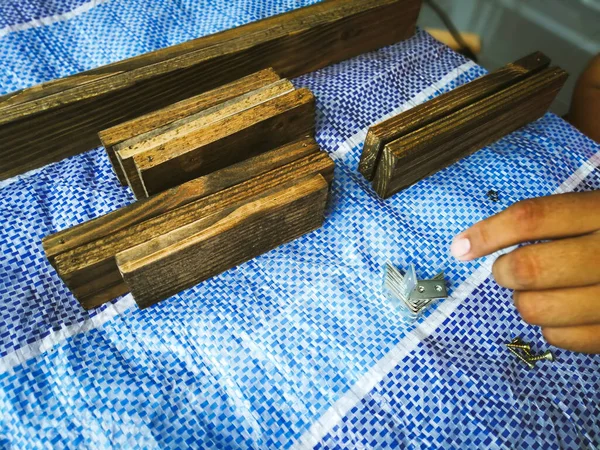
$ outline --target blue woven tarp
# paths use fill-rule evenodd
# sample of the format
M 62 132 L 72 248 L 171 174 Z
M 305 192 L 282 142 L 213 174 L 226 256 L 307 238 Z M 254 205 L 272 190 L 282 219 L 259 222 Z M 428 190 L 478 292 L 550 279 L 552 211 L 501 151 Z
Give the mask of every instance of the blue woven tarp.
M 5 448 L 380 448 L 469 448 L 510 449 L 597 448 L 600 444 L 600 358 L 556 350 L 557 362 L 528 371 L 502 345 L 518 334 L 539 349 L 547 348 L 538 329 L 522 322 L 513 308 L 510 292 L 495 285 L 489 273 L 493 257 L 466 264 L 451 259 L 448 248 L 454 234 L 523 198 L 600 187 L 600 147 L 551 114 L 383 202 L 356 171 L 368 126 L 484 74 L 483 70 L 419 31 L 414 38 L 295 79 L 294 85 L 310 87 L 318 99 L 317 141 L 337 162 L 326 224 L 320 229 L 141 312 L 128 295 L 92 311 L 83 310 L 42 255 L 41 238 L 133 202 L 132 193 L 117 182 L 103 149 L 96 149 L 0 184 L 0 447 Z M 4 93 L 317 2 L 306 0 L 110 0 L 10 0 L 0 3 L 0 93 Z M 407 321 L 386 298 L 382 287 L 383 266 L 388 260 L 403 269 L 413 262 L 422 278 L 444 270 L 452 294 L 416 323 Z M 490 202 L 485 195 L 491 188 L 499 193 L 500 203 Z

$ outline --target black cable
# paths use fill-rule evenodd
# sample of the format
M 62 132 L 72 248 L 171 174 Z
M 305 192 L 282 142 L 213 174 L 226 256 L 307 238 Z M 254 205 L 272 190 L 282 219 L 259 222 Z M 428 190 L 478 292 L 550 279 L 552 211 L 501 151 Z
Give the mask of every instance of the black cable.
M 471 49 L 466 43 L 463 39 L 460 33 L 454 25 L 450 18 L 444 10 L 440 8 L 434 0 L 425 0 L 425 3 L 437 14 L 453 37 L 459 46 L 461 48 L 457 51 L 477 63 L 477 57 Z

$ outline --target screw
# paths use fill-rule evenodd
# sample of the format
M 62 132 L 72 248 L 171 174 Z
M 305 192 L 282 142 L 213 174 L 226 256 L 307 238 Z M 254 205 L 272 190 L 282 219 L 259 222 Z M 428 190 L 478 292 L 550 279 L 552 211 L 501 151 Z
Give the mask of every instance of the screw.
M 437 292 L 441 292 L 443 289 L 444 288 L 440 285 L 436 285 L 435 288 L 435 289 Z
M 531 347 L 530 345 L 525 343 L 521 344 L 517 344 L 512 342 L 505 345 L 509 348 L 518 349 L 524 350 L 523 351 L 528 359 L 533 356 L 531 352 Z
M 512 342 L 507 344 L 506 343 L 507 347 L 525 350 L 527 351 L 531 351 L 531 346 L 528 344 L 524 344 L 512 343 Z
M 510 343 L 506 344 L 508 348 L 509 347 L 516 348 L 523 350 L 524 353 L 529 357 L 533 356 L 531 353 L 531 346 L 523 341 L 520 337 L 515 337 Z
M 508 350 L 521 360 L 521 361 L 527 365 L 529 369 L 533 369 L 535 366 L 535 362 L 531 361 L 528 359 L 527 359 L 520 354 L 515 349 L 508 347 Z
M 425 287 L 423 286 L 419 286 L 418 289 L 419 292 L 422 293 L 425 291 Z
M 497 202 L 499 201 L 499 196 L 497 191 L 491 190 L 487 192 L 487 196 L 491 201 L 496 203 Z
M 549 350 L 543 353 L 543 354 L 530 357 L 527 357 L 528 361 L 533 362 L 543 360 L 554 361 L 555 359 L 553 353 Z

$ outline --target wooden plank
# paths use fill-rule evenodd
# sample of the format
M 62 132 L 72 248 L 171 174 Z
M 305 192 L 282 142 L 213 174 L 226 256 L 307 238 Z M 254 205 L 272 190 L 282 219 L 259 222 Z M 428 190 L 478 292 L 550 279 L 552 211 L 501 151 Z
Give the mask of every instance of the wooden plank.
M 154 128 L 142 134 L 126 140 L 116 145 L 116 150 L 122 150 L 132 147 L 134 152 L 139 151 L 139 146 L 157 146 L 191 130 L 206 126 L 225 118 L 246 110 L 272 99 L 296 90 L 294 86 L 288 79 L 281 79 L 236 96 L 198 112 L 162 126 Z
M 373 187 L 379 196 L 386 198 L 427 176 L 445 167 L 540 117 L 546 112 L 567 78 L 567 73 L 558 68 L 549 68 L 508 88 L 479 101 L 386 145 L 373 182 Z
M 141 136 L 190 116 L 244 94 L 278 81 L 280 77 L 271 69 L 266 69 L 193 97 L 177 102 L 172 105 L 104 130 L 99 133 L 99 139 L 106 150 L 114 170 L 121 183 L 127 186 L 127 179 L 121 167 L 115 154 L 116 147 L 125 147 L 124 142 L 128 141 L 131 146 L 131 140 L 136 137 L 142 140 Z
M 323 223 L 329 184 L 320 175 L 316 175 L 234 208 L 227 208 L 193 223 L 118 254 L 116 260 L 121 273 L 140 308 L 145 308 L 216 275 L 316 229 Z
M 359 171 L 367 180 L 372 180 L 384 146 L 388 143 L 492 94 L 493 94 L 548 67 L 550 60 L 540 52 L 535 52 L 515 62 L 430 100 L 382 122 L 370 128 L 366 137 L 359 165 Z
M 150 196 L 182 183 L 217 170 L 298 139 L 304 136 L 314 134 L 315 114 L 315 106 L 314 97 L 308 89 L 303 88 L 277 97 L 203 127 L 202 121 L 190 122 L 189 127 L 175 129 L 167 139 L 159 136 L 152 140 L 142 143 L 129 153 L 143 186 L 143 196 Z M 121 151 L 117 151 L 118 156 L 122 163 L 126 155 Z M 130 171 L 123 164 L 129 180 Z
M 336 1 L 339 7 L 345 3 L 349 3 L 356 0 L 323 0 L 319 3 L 289 12 L 268 17 L 259 21 L 253 22 L 171 46 L 159 49 L 155 51 L 139 55 L 62 78 L 48 81 L 37 85 L 0 96 L 0 107 L 28 102 L 104 77 L 126 72 L 135 69 L 167 60 L 183 54 L 202 49 L 228 40 L 259 31 L 279 26 L 286 16 L 293 14 L 293 20 L 301 20 L 331 8 L 331 5 L 325 4 Z
M 57 255 L 98 240 L 111 234 L 213 194 L 222 190 L 226 189 L 320 151 L 316 142 L 311 137 L 300 140 L 257 156 L 175 187 L 150 198 L 139 201 L 97 218 L 45 237 L 42 242 L 46 256 L 53 265 Z
M 187 142 L 190 136 L 200 133 L 208 133 L 225 119 L 293 91 L 295 87 L 287 80 L 280 80 L 271 84 L 237 97 L 195 114 L 128 140 L 115 147 L 117 159 L 126 176 L 127 182 L 138 199 L 145 198 L 159 191 L 147 191 L 140 175 L 138 164 L 139 159 L 152 158 L 156 155 L 147 152 L 154 150 L 162 155 L 178 143 Z M 195 177 L 191 176 L 185 180 L 168 186 L 165 179 L 165 186 L 172 187 Z M 242 143 L 244 147 L 250 143 Z M 184 170 L 191 170 L 190 166 Z M 297 134 L 294 138 L 300 138 Z M 288 139 L 288 142 L 295 139 Z M 194 148 L 188 147 L 191 151 Z M 293 132 L 293 128 L 288 131 Z
M 86 237 L 81 239 L 81 244 L 64 239 L 63 250 L 54 255 L 53 264 L 58 273 L 84 308 L 92 308 L 113 299 L 115 292 L 127 292 L 115 262 L 116 254 L 147 241 L 210 215 L 217 210 L 245 203 L 249 199 L 285 184 L 313 174 L 320 174 L 330 182 L 333 177 L 334 164 L 330 157 L 322 152 L 314 153 L 278 168 L 218 192 L 156 215 L 152 212 L 148 213 L 151 218 L 137 223 L 134 211 L 129 210 L 121 224 L 115 219 L 120 229 L 114 232 L 107 232 L 111 220 L 105 222 L 101 238 L 93 239 L 91 227 L 87 229 L 88 233 Z M 186 202 L 172 197 L 166 197 L 165 201 L 172 201 L 176 204 Z M 151 206 L 157 210 L 168 209 L 151 202 Z M 183 195 L 188 190 L 194 192 L 192 187 L 188 186 Z
M 92 148 L 99 145 L 97 133 L 102 130 L 271 66 L 282 76 L 292 78 L 325 66 L 402 40 L 413 34 L 421 0 L 338 0 L 325 2 L 309 12 L 303 11 L 301 15 L 294 11 L 280 16 L 266 26 L 255 25 L 252 32 L 235 32 L 232 39 L 226 33 L 209 39 L 210 45 L 199 44 L 188 52 L 171 49 L 173 56 L 148 57 L 145 64 L 105 77 L 62 91 L 21 103 L 0 106 L 0 180 Z

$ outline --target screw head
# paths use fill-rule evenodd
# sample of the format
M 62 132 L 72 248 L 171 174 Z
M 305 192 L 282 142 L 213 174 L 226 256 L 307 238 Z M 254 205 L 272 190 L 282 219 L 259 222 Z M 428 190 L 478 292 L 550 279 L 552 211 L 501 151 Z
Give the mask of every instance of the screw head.
M 440 285 L 436 285 L 435 288 L 435 289 L 437 292 L 441 292 L 443 289 L 444 288 Z
M 418 286 L 418 290 L 421 294 L 422 293 L 425 291 L 425 287 L 423 286 Z
M 547 350 L 547 351 L 540 355 L 539 355 L 529 359 L 532 360 L 532 359 L 536 360 L 546 360 L 551 361 L 551 362 L 555 360 L 553 353 L 549 350 Z

